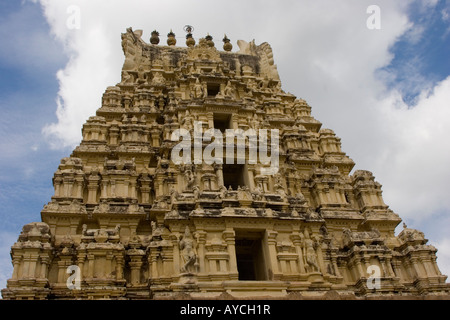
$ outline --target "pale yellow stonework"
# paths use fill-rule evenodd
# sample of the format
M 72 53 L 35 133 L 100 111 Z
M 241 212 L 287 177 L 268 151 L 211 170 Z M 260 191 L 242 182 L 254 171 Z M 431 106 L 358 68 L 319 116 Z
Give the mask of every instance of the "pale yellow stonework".
M 125 56 L 121 82 L 106 89 L 100 109 L 84 125 L 82 131 L 83 140 L 70 157 L 64 158 L 54 175 L 54 196 L 41 212 L 42 222 L 26 224 L 11 251 L 14 272 L 2 292 L 3 299 L 155 299 L 185 297 L 197 298 L 264 297 L 279 298 L 374 297 L 446 297 L 450 289 L 436 263 L 436 248 L 428 244 L 422 232 L 405 227 L 397 237 L 393 231 L 402 220 L 383 202 L 381 186 L 369 171 L 357 171 L 350 175 L 355 163 L 341 150 L 340 140 L 331 129 L 321 129 L 321 123 L 311 116 L 311 107 L 303 100 L 283 91 L 270 45 L 238 40 L 239 52 L 232 52 L 229 38 L 224 38 L 224 50 L 218 50 L 211 36 L 197 41 L 189 33 L 186 47 L 176 46 L 176 36 L 170 33 L 167 46 L 160 44 L 157 33 L 152 35 L 152 45 L 141 40 L 142 32 L 129 29 L 122 36 L 122 45 Z M 280 170 L 274 175 L 263 174 L 264 165 L 258 162 L 240 165 L 176 164 L 171 160 L 171 150 L 178 143 L 171 140 L 171 133 L 181 128 L 193 133 L 195 121 L 201 121 L 204 129 L 280 129 Z M 79 287 L 68 288 L 69 266 L 79 267 Z

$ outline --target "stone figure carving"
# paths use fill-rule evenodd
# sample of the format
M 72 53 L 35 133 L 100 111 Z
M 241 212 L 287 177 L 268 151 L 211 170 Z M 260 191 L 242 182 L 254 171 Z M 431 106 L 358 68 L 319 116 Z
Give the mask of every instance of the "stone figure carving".
M 129 72 L 124 70 L 123 72 L 122 70 L 122 79 L 121 84 L 128 84 L 133 83 L 134 79 L 133 81 L 133 76 Z
M 243 54 L 252 55 L 260 57 L 261 61 L 261 73 L 271 79 L 279 80 L 279 76 L 276 65 L 274 64 L 273 53 L 271 46 L 266 42 L 263 43 L 258 46 L 255 44 L 255 40 L 250 41 L 252 42 L 247 42 L 243 40 L 238 40 L 237 42 L 240 49 L 239 53 Z
M 263 192 L 261 186 L 261 184 L 257 184 L 255 187 L 253 194 L 254 200 L 258 201 L 262 201 L 263 199 Z
M 174 205 L 177 201 L 179 194 L 175 188 L 173 184 L 170 189 L 170 193 L 169 191 L 170 197 L 170 201 L 172 206 L 174 206 Z
M 85 236 L 91 236 L 89 237 L 100 235 L 115 236 L 119 235 L 120 228 L 120 224 L 116 225 L 114 229 L 101 229 L 103 228 L 97 229 L 87 229 L 87 225 L 85 224 L 83 224 L 82 229 L 82 235 Z
M 225 87 L 223 92 L 224 96 L 230 98 L 234 98 L 235 96 L 235 90 L 233 86 L 232 86 L 230 81 L 228 81 L 226 87 Z
M 179 247 L 181 251 L 181 256 L 182 262 L 181 273 L 193 273 L 197 272 L 198 267 L 197 256 L 196 251 L 195 253 L 194 239 L 188 226 L 186 226 L 184 235 L 180 238 L 179 243 Z
M 50 223 L 27 224 L 11 249 L 13 273 L 1 293 L 4 299 L 148 299 L 257 298 L 269 293 L 288 299 L 298 294 L 320 299 L 339 297 L 416 297 L 450 295 L 450 289 L 436 262 L 436 248 L 430 245 L 422 232 L 407 227 L 396 237 L 395 228 L 402 220 L 383 202 L 381 186 L 369 171 L 356 171 L 350 176 L 355 164 L 341 149 L 340 138 L 314 118 L 307 102 L 283 91 L 269 44 L 239 41 L 240 53 L 219 51 L 206 38 L 196 42 L 190 33 L 188 48 L 145 43 L 141 38 L 143 32 L 129 29 L 121 37 L 125 56 L 120 83 L 106 88 L 98 112 L 87 120 L 82 130 L 82 141 L 70 156 L 62 159 L 53 179 L 54 195 L 41 213 L 41 219 Z M 240 154 L 238 131 L 221 145 L 225 162 L 208 164 L 205 158 L 214 145 L 207 143 L 206 130 L 219 127 L 240 129 L 246 133 L 244 158 Z M 261 150 L 258 161 L 252 161 L 250 151 L 265 144 L 263 140 L 253 141 L 249 136 L 260 129 L 279 130 L 267 137 L 272 142 L 278 141 L 280 160 L 276 168 L 263 161 L 271 150 Z M 251 282 L 235 285 L 243 261 L 249 267 L 256 267 L 254 278 L 262 280 L 258 271 L 265 273 L 269 292 Z M 187 129 L 190 148 L 183 148 L 183 164 L 175 164 L 175 148 L 180 141 L 171 140 L 172 133 L 182 128 Z M 78 265 L 85 290 L 66 290 L 67 266 Z M 379 265 L 383 280 L 382 290 L 367 290 L 368 265 Z M 252 262 L 241 256 L 251 250 Z M 258 250 L 250 249 L 253 241 Z
M 380 238 L 381 235 L 378 229 L 374 228 L 373 227 L 371 231 L 353 232 L 347 228 L 343 228 L 344 239 L 348 242 L 356 241 L 369 240 L 376 239 Z
M 283 179 L 281 174 L 280 173 L 276 173 L 274 177 L 274 191 L 278 194 L 283 198 L 287 197 L 286 196 L 286 192 L 283 186 Z
M 184 175 L 186 182 L 187 190 L 191 191 L 193 187 L 195 182 L 195 177 L 191 169 L 186 169 Z
M 238 40 L 237 43 L 239 47 L 240 48 L 239 53 L 244 54 L 252 55 L 256 54 L 256 47 L 255 40 L 253 40 L 250 42 L 249 42 L 242 40 Z
M 304 193 L 299 192 L 298 193 L 297 192 L 295 196 L 300 202 L 304 203 L 302 202 L 306 202 L 306 200 L 303 194 Z
M 399 238 L 404 242 L 417 241 L 417 240 L 426 242 L 424 241 L 425 237 L 423 232 L 413 229 L 407 227 L 407 226 L 404 222 L 403 224 L 403 228 L 404 228 L 400 234 L 399 233 Z
M 183 125 L 183 128 L 189 131 L 193 129 L 193 122 L 194 120 L 189 111 L 190 110 L 186 110 L 186 112 L 185 117 L 181 120 Z
M 155 85 L 161 85 L 165 83 L 165 79 L 163 75 L 162 76 L 161 72 L 155 72 L 153 76 L 152 83 Z
M 94 208 L 94 213 L 108 213 L 110 210 L 110 206 L 107 200 L 105 199 L 100 199 L 100 201 L 99 205 Z
M 137 82 L 141 84 L 146 82 L 147 80 L 147 75 L 145 71 L 143 66 L 140 66 L 138 69 L 137 75 L 138 73 Z
M 255 113 L 251 120 L 249 122 L 252 129 L 257 130 L 259 129 L 259 122 L 258 115 Z
M 206 96 L 205 91 L 205 89 L 202 83 L 201 84 L 198 78 L 197 79 L 193 89 L 193 96 L 191 97 L 195 98 L 200 99 L 205 97 Z
M 282 177 L 280 173 L 278 173 L 274 175 L 274 186 L 276 190 L 280 188 L 282 188 L 282 179 L 283 181 Z
M 304 251 L 304 255 L 306 262 L 307 271 L 310 272 L 320 272 L 316 251 L 317 243 L 313 240 L 310 237 L 308 230 L 305 230 L 304 233 L 303 247 Z
M 142 41 L 139 36 L 139 31 L 133 32 L 131 28 L 128 28 L 126 33 L 122 34 L 122 49 L 124 53 L 125 57 L 124 65 L 123 66 L 123 70 L 135 70 L 138 58 L 142 54 L 142 50 L 139 45 L 137 45 L 138 41 Z

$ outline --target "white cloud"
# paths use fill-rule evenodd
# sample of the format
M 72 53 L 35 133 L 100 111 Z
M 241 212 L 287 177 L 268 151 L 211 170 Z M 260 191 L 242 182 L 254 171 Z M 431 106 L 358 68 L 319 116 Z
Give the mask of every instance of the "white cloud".
M 447 141 L 450 124 L 450 76 L 443 81 L 437 84 L 429 95 L 424 92 L 420 97 L 416 106 L 410 109 L 399 101 L 400 97 L 394 93 L 389 97 L 380 103 L 386 126 L 390 128 L 390 141 L 384 145 L 386 157 L 377 167 L 379 180 L 384 183 L 384 194 L 386 202 L 391 204 L 401 215 L 413 218 L 418 220 L 430 218 L 431 214 L 440 210 L 450 208 L 450 200 L 448 193 L 447 181 L 450 177 L 450 147 Z M 391 107 L 396 104 L 400 106 L 397 108 Z
M 392 79 L 393 74 L 376 72 L 379 68 L 387 66 L 393 57 L 389 50 L 413 26 L 406 16 L 406 7 L 412 1 L 377 1 L 381 9 L 382 30 L 368 30 L 366 26 L 367 15 L 366 10 L 372 1 L 291 1 L 287 2 L 261 1 L 228 1 L 225 5 L 217 6 L 208 1 L 109 1 L 41 0 L 47 18 L 54 34 L 64 45 L 71 62 L 57 74 L 60 82 L 59 103 L 57 112 L 58 122 L 47 126 L 44 131 L 59 146 L 76 145 L 80 140 L 82 123 L 100 107 L 102 93 L 106 87 L 118 83 L 123 59 L 120 43 L 120 34 L 128 27 L 145 30 L 143 39 L 147 41 L 152 30 L 158 29 L 163 37 L 172 28 L 177 35 L 180 45 L 184 45 L 182 26 L 192 24 L 195 28 L 194 35 L 197 39 L 211 33 L 219 47 L 224 32 L 234 41 L 256 39 L 257 44 L 266 41 L 271 44 L 285 90 L 305 99 L 313 106 L 313 115 L 342 138 L 343 148 L 357 163 L 357 168 L 371 170 L 384 186 L 384 196 L 387 203 L 404 218 L 419 220 L 431 219 L 437 211 L 450 212 L 450 198 L 446 195 L 447 181 L 450 177 L 450 148 L 446 131 L 450 124 L 449 104 L 450 78 L 438 83 L 432 91 L 424 78 L 414 85 L 424 89 L 414 109 L 405 105 L 399 92 L 386 86 L 386 79 Z M 81 8 L 81 30 L 71 30 L 66 27 L 67 7 L 76 4 Z M 424 9 L 436 6 L 437 0 L 424 2 Z M 445 247 L 439 251 L 448 256 L 450 249 Z M 421 32 L 418 28 L 413 39 L 420 39 Z

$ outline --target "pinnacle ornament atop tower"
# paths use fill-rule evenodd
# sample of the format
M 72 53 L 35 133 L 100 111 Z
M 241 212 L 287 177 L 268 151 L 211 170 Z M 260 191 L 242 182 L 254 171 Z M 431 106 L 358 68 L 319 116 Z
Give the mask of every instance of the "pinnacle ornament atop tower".
M 106 88 L 101 106 L 82 128 L 83 139 L 70 156 L 62 159 L 53 179 L 55 194 L 41 212 L 42 222 L 26 224 L 11 250 L 14 271 L 2 293 L 4 299 L 149 299 L 187 297 L 290 297 L 313 296 L 320 299 L 332 291 L 339 296 L 363 299 L 373 295 L 395 298 L 399 295 L 414 297 L 448 295 L 449 288 L 436 263 L 436 248 L 428 244 L 423 233 L 406 227 L 397 237 L 393 231 L 402 220 L 383 202 L 381 186 L 369 171 L 352 171 L 354 163 L 341 149 L 340 138 L 311 116 L 311 108 L 307 102 L 283 91 L 271 47 L 266 43 L 238 41 L 239 51 L 233 53 L 230 41 L 225 35 L 223 51 L 217 49 L 210 35 L 195 42 L 192 34 L 193 28 L 186 26 L 186 47 L 178 47 L 173 31 L 168 34 L 167 46 L 160 45 L 159 32 L 154 31 L 148 44 L 141 38 L 142 32 L 129 29 L 122 35 L 122 46 L 125 57 L 120 84 Z

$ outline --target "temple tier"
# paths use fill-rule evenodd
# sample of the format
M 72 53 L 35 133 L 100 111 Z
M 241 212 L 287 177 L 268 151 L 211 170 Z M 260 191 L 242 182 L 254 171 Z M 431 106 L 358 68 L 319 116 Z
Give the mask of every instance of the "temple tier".
M 42 221 L 25 225 L 11 252 L 14 271 L 2 293 L 4 299 L 155 299 L 185 297 L 197 298 L 264 297 L 295 298 L 355 298 L 408 296 L 413 297 L 448 295 L 449 288 L 436 263 L 436 248 L 428 244 L 422 232 L 405 227 L 397 237 L 393 231 L 402 220 L 383 202 L 381 186 L 369 171 L 357 171 L 350 175 L 355 163 L 341 150 L 340 138 L 311 116 L 311 107 L 303 100 L 283 91 L 270 44 L 238 41 L 239 51 L 233 53 L 230 41 L 225 35 L 223 51 L 217 50 L 210 34 L 196 43 L 190 29 L 186 41 L 187 47 L 177 47 L 175 33 L 168 33 L 167 46 L 159 45 L 159 33 L 154 31 L 149 45 L 141 39 L 142 32 L 129 29 L 122 36 L 122 46 L 125 57 L 121 82 L 106 89 L 99 110 L 83 126 L 81 143 L 70 156 L 62 160 L 53 178 L 54 196 L 41 212 Z M 233 156 L 224 151 L 220 162 L 194 161 L 196 149 L 192 147 L 184 162 L 173 162 L 173 150 L 181 142 L 173 138 L 173 133 L 182 129 L 190 137 L 186 144 L 199 145 L 202 155 L 212 145 L 201 135 L 214 128 L 216 142 L 222 140 L 225 148 L 227 132 L 255 134 L 261 140 L 261 130 L 269 131 L 268 141 L 278 135 L 278 145 L 269 147 L 268 154 L 277 156 L 277 166 L 250 158 L 254 145 L 247 136 L 239 151 L 231 149 Z

